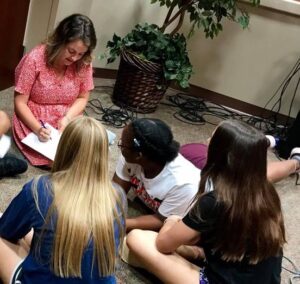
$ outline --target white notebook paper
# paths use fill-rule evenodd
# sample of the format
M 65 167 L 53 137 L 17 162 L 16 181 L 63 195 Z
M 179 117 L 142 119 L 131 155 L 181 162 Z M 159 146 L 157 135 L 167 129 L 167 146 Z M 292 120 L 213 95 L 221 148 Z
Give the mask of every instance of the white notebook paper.
M 49 124 L 45 123 L 46 128 L 52 129 L 51 130 L 51 139 L 46 142 L 40 142 L 36 134 L 32 132 L 25 137 L 21 142 L 53 161 L 54 160 L 58 145 L 61 135 L 58 130 L 53 127 Z
M 50 128 L 51 130 L 51 139 L 46 142 L 40 142 L 37 136 L 37 135 L 32 132 L 25 137 L 21 142 L 38 152 L 53 161 L 54 160 L 61 134 L 58 130 L 49 124 L 45 123 L 46 128 Z M 108 130 L 106 130 L 108 137 L 109 143 L 110 145 L 114 144 L 114 141 L 116 137 L 116 134 Z

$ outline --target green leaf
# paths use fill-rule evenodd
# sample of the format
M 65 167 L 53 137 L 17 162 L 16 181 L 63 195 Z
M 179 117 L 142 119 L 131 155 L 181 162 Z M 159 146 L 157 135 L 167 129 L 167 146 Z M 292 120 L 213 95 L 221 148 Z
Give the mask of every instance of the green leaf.
M 187 80 L 184 80 L 180 81 L 180 86 L 183 88 L 188 88 L 189 86 L 189 84 Z
M 109 64 L 113 62 L 114 62 L 115 59 L 113 58 L 108 58 L 107 60 L 107 64 Z
M 204 10 L 202 13 L 203 16 L 208 17 L 212 16 L 213 14 L 213 12 L 208 10 Z
M 182 87 L 187 87 L 189 79 L 192 73 L 192 66 L 188 57 L 185 37 L 179 33 L 173 34 L 163 33 L 167 28 L 168 24 L 161 28 L 154 24 L 145 23 L 135 25 L 132 31 L 122 38 L 114 34 L 111 40 L 107 42 L 107 47 L 109 54 L 108 63 L 113 62 L 120 54 L 123 48 L 137 54 L 141 59 L 145 59 L 162 65 L 165 79 L 168 80 L 174 80 Z M 249 27 L 249 16 L 245 11 L 241 11 L 238 6 L 239 0 L 196 0 L 192 1 L 180 0 L 150 0 L 150 4 L 158 4 L 167 8 L 167 12 L 171 11 L 171 19 L 178 11 L 182 11 L 182 14 L 178 13 L 178 18 L 171 23 L 175 23 L 185 12 L 188 16 L 190 27 L 188 37 L 189 38 L 200 28 L 204 33 L 206 38 L 213 38 L 218 35 L 223 29 L 223 20 L 226 19 L 236 22 L 243 28 Z M 258 5 L 260 0 L 248 0 L 248 2 L 254 5 Z
M 249 24 L 249 16 L 247 15 L 243 15 L 241 16 L 237 19 L 238 23 L 242 26 L 243 29 L 247 28 Z
M 100 54 L 98 57 L 99 60 L 104 60 L 102 59 L 107 58 L 107 55 L 105 54 Z

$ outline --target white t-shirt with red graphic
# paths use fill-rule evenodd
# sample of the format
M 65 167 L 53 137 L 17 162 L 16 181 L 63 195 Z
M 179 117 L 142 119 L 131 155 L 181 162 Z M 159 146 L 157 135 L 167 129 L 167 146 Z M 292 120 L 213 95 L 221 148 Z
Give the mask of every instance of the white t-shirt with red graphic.
M 172 215 L 184 216 L 187 212 L 193 198 L 198 190 L 200 179 L 200 170 L 178 153 L 178 156 L 172 161 L 166 164 L 162 171 L 155 177 L 151 179 L 145 178 L 141 165 L 135 164 L 127 163 L 122 155 L 121 155 L 117 164 L 116 171 L 117 176 L 123 180 L 131 182 L 133 190 L 136 196 L 140 198 L 143 203 L 149 208 L 165 217 Z

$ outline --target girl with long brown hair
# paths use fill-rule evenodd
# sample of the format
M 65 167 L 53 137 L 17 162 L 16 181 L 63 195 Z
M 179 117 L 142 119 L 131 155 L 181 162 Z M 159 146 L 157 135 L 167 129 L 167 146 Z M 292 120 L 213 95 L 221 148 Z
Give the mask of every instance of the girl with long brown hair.
M 198 192 L 190 211 L 182 220 L 174 216 L 167 219 L 159 234 L 149 231 L 134 230 L 127 236 L 127 243 L 132 254 L 137 258 L 141 266 L 153 273 L 165 283 L 235 283 L 239 284 L 256 283 L 266 284 L 280 283 L 282 252 L 285 241 L 285 231 L 279 196 L 272 185 L 267 179 L 267 154 L 268 142 L 264 135 L 252 127 L 239 121 L 228 120 L 221 123 L 216 129 L 210 141 L 208 152 L 207 162 L 201 173 L 201 180 Z M 206 260 L 204 265 L 201 269 L 174 252 L 183 245 L 196 245 L 203 248 Z

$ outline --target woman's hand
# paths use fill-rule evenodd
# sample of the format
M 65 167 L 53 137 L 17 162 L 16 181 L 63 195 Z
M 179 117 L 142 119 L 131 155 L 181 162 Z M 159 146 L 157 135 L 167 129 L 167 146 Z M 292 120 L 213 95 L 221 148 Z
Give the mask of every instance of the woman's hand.
M 87 104 L 89 97 L 89 92 L 85 92 L 87 93 L 81 93 L 74 102 L 71 106 L 66 112 L 65 114 L 58 123 L 58 130 L 61 134 L 62 133 L 67 125 L 75 118 L 81 115 L 85 108 Z
M 159 233 L 161 233 L 159 234 L 165 233 L 173 227 L 174 225 L 182 220 L 182 217 L 177 215 L 172 215 L 168 217 L 164 220 L 164 222 L 162 228 L 161 228 Z
M 159 232 L 156 241 L 156 245 L 158 250 L 162 253 L 171 253 L 175 251 L 179 247 L 182 245 L 192 245 L 196 243 L 196 241 L 200 241 L 200 233 L 197 231 L 189 227 L 182 221 L 180 216 L 174 216 L 174 215 L 167 218 L 164 225 Z M 196 256 L 196 252 L 194 250 L 195 254 Z
M 172 215 L 170 216 L 166 219 L 165 219 L 164 223 L 169 222 L 167 221 L 171 221 L 175 222 L 175 223 L 180 221 L 181 219 L 182 221 L 182 217 L 178 215 Z
M 47 142 L 50 138 L 51 133 L 51 129 L 46 128 L 42 127 L 41 126 L 37 132 L 36 131 L 37 138 L 38 136 L 39 141 L 43 142 Z
M 65 115 L 58 123 L 58 130 L 61 134 L 65 128 L 69 123 L 71 120 L 70 118 Z
M 181 245 L 176 249 L 176 253 L 189 260 L 204 259 L 205 259 L 205 254 L 203 248 L 197 246 Z

